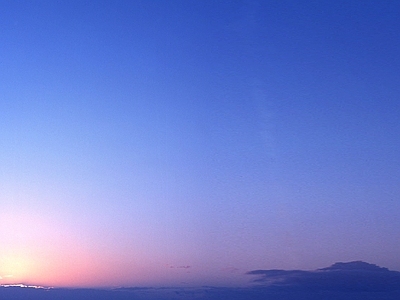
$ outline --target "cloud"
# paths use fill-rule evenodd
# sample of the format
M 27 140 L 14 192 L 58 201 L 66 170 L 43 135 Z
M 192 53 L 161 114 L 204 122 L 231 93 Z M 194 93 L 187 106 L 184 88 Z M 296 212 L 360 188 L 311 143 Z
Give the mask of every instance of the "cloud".
M 176 268 L 184 269 L 188 269 L 192 267 L 188 265 L 184 266 L 179 266 Z
M 273 288 L 285 288 L 311 290 L 353 291 L 391 291 L 400 290 L 400 272 L 393 271 L 371 264 L 360 261 L 344 263 L 342 262 L 336 263 L 329 267 L 320 269 L 313 271 L 291 270 L 256 270 L 246 273 L 249 275 L 255 275 L 259 277 L 254 281 Z
M 166 267 L 173 269 L 188 269 L 192 267 L 189 265 L 173 266 L 175 265 L 166 264 Z

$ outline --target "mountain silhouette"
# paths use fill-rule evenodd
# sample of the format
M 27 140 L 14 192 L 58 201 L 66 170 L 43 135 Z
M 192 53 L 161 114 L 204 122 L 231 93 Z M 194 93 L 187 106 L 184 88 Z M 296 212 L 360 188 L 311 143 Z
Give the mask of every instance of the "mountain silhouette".
M 334 264 L 329 267 L 320 269 L 318 270 L 329 271 L 339 270 L 344 271 L 348 270 L 361 271 L 381 271 L 386 272 L 384 271 L 389 271 L 389 269 L 382 267 L 376 266 L 378 265 L 368 263 L 361 261 L 351 261 L 353 262 L 348 262 L 346 263 L 342 262 L 338 262 Z
M 274 288 L 289 289 L 322 290 L 340 291 L 400 291 L 400 272 L 392 271 L 386 268 L 360 261 L 354 261 L 352 262 L 337 262 L 329 267 L 320 269 L 313 271 L 291 270 L 256 270 L 248 272 L 249 275 L 258 275 L 254 282 Z

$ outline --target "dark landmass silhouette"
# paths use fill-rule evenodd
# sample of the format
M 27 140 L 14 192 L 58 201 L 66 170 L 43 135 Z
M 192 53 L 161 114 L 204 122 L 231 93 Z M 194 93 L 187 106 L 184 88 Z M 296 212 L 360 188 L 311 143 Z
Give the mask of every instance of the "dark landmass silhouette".
M 361 261 L 355 261 L 346 263 L 340 262 L 336 263 L 329 267 L 320 269 L 318 270 L 329 271 L 333 271 L 337 270 L 341 271 L 346 270 L 356 270 L 361 271 L 359 270 L 372 271 L 381 271 L 385 272 L 386 271 L 390 271 L 386 268 L 377 266 L 378 265 L 368 263 Z
M 336 263 L 329 267 L 316 270 L 317 271 L 309 271 L 293 270 L 289 271 L 281 270 L 256 270 L 248 272 L 249 275 L 258 275 L 258 278 L 254 280 L 272 288 L 306 290 L 340 291 L 359 292 L 379 291 L 380 292 L 400 290 L 400 272 L 393 271 L 371 264 L 360 261 L 345 263 Z
M 43 288 L 12 286 L 0 286 L 0 300 L 96 300 L 171 300 L 175 299 L 186 300 L 193 299 L 202 300 L 222 300 L 226 299 L 233 300 L 266 300 L 270 299 L 283 300 L 327 300 L 340 299 L 345 300 L 349 299 L 356 300 L 400 300 L 400 272 L 390 270 L 371 264 L 359 261 L 345 263 L 336 263 L 329 267 L 313 271 L 293 270 L 254 270 L 246 273 L 250 279 L 253 275 L 252 284 L 248 287 L 209 287 L 181 288 L 177 287 L 153 288 L 134 287 L 111 289 L 79 289 Z

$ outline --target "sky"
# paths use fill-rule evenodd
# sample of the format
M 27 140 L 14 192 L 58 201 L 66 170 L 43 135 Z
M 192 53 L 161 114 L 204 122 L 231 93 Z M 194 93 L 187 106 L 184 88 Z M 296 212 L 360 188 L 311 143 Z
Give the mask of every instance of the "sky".
M 0 21 L 0 284 L 27 284 L 63 287 L 175 286 L 241 286 L 250 283 L 246 272 L 258 269 L 291 269 L 314 270 L 341 261 L 361 260 L 399 271 L 400 231 L 400 72 L 399 2 L 395 1 L 296 1 L 292 0 L 240 1 L 104 1 L 2 0 Z

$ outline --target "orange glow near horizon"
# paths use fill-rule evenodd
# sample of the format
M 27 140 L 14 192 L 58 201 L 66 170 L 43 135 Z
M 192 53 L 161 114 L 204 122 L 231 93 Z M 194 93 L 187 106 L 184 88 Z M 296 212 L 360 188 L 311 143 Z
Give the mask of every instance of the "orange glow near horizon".
M 80 239 L 69 231 L 60 223 L 48 217 L 44 218 L 40 216 L 23 212 L 17 212 L 13 211 L 12 213 L 0 213 L 0 220 L 7 229 L 0 232 L 0 238 L 2 242 L 2 249 L 0 249 L 0 284 L 28 284 L 48 286 L 58 285 L 61 286 L 68 286 L 77 285 L 82 282 L 82 276 L 86 276 L 96 265 L 94 262 L 96 258 L 91 254 L 87 245 Z
M 27 278 L 32 271 L 32 262 L 25 257 L 21 257 L 20 255 L 11 254 L 9 255 L 5 255 L 0 258 L 1 270 L 1 275 L 2 281 L 0 282 L 6 284 L 21 280 L 24 278 Z
M 98 236 L 99 232 L 93 233 L 82 228 L 68 227 L 55 218 L 19 211 L 6 212 L 4 211 L 0 213 L 0 218 L 3 228 L 0 232 L 0 239 L 2 246 L 0 250 L 0 285 L 20 284 L 49 287 L 107 287 L 127 285 L 145 285 L 154 283 L 157 278 L 157 264 L 151 262 L 141 250 L 136 256 L 134 244 L 122 253 L 104 244 Z
M 12 285 L 19 284 L 48 287 L 104 287 L 137 286 L 153 284 L 157 276 L 154 267 L 146 269 L 142 264 L 141 266 L 120 261 L 116 262 L 110 257 L 101 257 L 101 253 L 95 257 L 86 253 L 76 251 L 76 252 L 67 254 L 53 253 L 48 253 L 43 255 L 37 254 L 30 255 L 27 253 L 19 255 L 2 255 L 1 262 L 0 285 Z
M 206 282 L 208 277 L 204 273 L 205 265 L 200 268 L 187 270 L 179 268 L 170 268 L 168 264 L 179 265 L 188 265 L 187 261 L 180 263 L 171 255 L 163 252 L 160 247 L 152 247 L 140 238 L 145 238 L 144 233 L 135 239 L 128 237 L 124 231 L 116 232 L 114 236 L 110 236 L 108 232 L 103 232 L 89 223 L 79 222 L 72 224 L 68 221 L 66 216 L 61 217 L 48 211 L 37 212 L 33 209 L 23 208 L 18 210 L 5 210 L 0 212 L 0 245 L 0 285 L 16 285 L 20 284 L 32 286 L 55 287 L 90 287 L 153 286 L 175 285 L 183 282 L 187 283 Z

